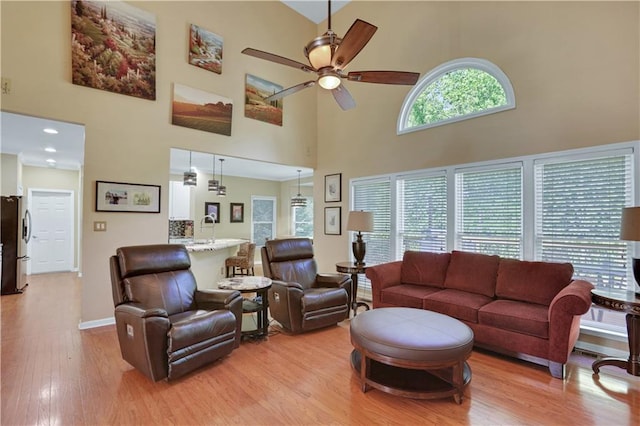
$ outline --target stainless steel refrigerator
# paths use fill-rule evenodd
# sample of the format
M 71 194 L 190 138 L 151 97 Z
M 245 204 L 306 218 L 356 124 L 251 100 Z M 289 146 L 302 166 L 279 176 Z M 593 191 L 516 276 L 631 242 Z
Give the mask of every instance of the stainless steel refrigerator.
M 29 259 L 27 255 L 27 248 L 31 235 L 31 216 L 29 210 L 22 207 L 22 196 L 2 196 L 1 201 L 0 220 L 1 224 L 0 231 L 0 238 L 2 245 L 1 289 L 0 294 L 4 295 L 21 293 L 26 285 L 28 285 L 26 272 Z

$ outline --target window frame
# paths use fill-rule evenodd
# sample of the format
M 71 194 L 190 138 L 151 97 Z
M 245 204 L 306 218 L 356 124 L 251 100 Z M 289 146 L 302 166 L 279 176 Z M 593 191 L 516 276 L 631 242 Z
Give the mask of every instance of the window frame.
M 451 60 L 434 68 L 423 76 L 406 96 L 399 115 L 397 123 L 397 134 L 400 135 L 470 119 L 500 112 L 516 108 L 515 95 L 512 84 L 507 76 L 498 66 L 487 60 L 479 58 L 468 57 Z M 433 123 L 422 124 L 418 126 L 408 127 L 408 121 L 411 110 L 416 100 L 426 88 L 445 74 L 458 70 L 471 68 L 477 69 L 485 72 L 494 77 L 502 87 L 505 93 L 506 99 L 506 104 L 501 106 L 487 109 L 447 119 Z

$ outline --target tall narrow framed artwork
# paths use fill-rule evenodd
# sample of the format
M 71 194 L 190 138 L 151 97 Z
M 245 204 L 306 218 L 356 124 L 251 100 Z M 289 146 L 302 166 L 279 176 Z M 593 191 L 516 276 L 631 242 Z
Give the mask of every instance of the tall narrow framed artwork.
M 252 75 L 246 73 L 245 98 L 245 117 L 254 119 L 276 125 L 282 126 L 283 122 L 283 98 L 271 101 L 267 101 L 264 99 L 283 90 L 282 86 L 276 84 Z
M 341 173 L 336 174 L 326 175 L 325 178 L 325 202 L 341 202 Z
M 324 233 L 327 235 L 341 235 L 341 207 L 325 207 L 324 228 Z
M 232 123 L 233 101 L 227 98 L 176 83 L 174 89 L 172 107 L 172 124 L 204 131 L 230 136 Z
M 219 74 L 222 74 L 223 52 L 223 38 L 216 34 L 191 23 L 190 27 L 189 46 L 189 63 L 200 68 Z
M 71 0 L 71 24 L 72 38 L 71 42 L 72 82 L 74 84 L 150 100 L 156 100 L 156 20 L 153 14 L 122 1 L 105 1 Z

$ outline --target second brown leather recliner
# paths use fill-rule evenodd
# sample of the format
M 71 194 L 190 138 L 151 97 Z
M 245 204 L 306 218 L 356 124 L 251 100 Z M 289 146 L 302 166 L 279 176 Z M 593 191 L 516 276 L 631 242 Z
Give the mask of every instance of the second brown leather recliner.
M 338 274 L 318 274 L 311 240 L 306 238 L 295 238 L 291 239 L 268 240 L 261 250 L 263 275 L 270 278 L 274 281 L 268 293 L 270 314 L 284 329 L 292 333 L 299 333 L 336 324 L 348 317 L 352 280 L 348 275 Z

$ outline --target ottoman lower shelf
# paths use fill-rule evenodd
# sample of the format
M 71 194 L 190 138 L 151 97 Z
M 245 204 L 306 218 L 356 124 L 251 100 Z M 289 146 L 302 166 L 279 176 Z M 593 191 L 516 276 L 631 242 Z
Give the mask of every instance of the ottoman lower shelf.
M 437 370 L 425 370 L 404 368 L 385 364 L 370 358 L 370 365 L 369 376 L 366 380 L 366 384 L 384 392 L 400 396 L 418 399 L 432 399 L 456 396 L 460 392 L 452 383 L 452 368 L 445 368 Z M 351 354 L 351 366 L 360 376 L 361 370 L 361 353 L 355 348 Z M 463 379 L 463 387 L 471 381 L 471 370 L 466 362 L 464 362 Z

